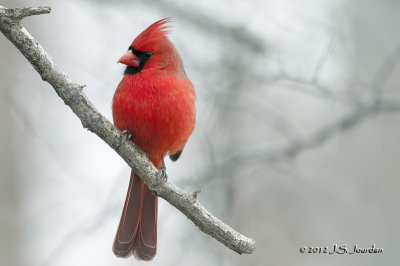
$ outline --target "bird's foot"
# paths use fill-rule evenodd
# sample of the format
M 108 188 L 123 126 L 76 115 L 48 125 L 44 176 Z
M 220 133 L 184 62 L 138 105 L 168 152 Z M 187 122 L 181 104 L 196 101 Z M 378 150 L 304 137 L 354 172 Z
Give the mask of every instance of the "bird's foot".
M 163 158 L 162 162 L 162 166 L 159 168 L 157 169 L 161 172 L 160 179 L 161 182 L 164 183 L 167 181 L 168 177 L 166 173 L 166 168 L 165 163 Z
M 127 130 L 122 131 L 123 136 L 124 135 L 126 140 L 131 140 L 132 134 L 132 132 L 126 129 Z

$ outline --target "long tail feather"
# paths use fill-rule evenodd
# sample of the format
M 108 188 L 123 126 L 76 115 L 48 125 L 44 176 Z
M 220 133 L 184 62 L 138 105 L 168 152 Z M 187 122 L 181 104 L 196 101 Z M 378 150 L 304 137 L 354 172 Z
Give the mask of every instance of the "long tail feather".
M 144 187 L 144 183 L 132 170 L 131 174 L 130 181 L 126 198 L 123 210 L 117 232 L 114 240 L 113 249 L 114 254 L 119 257 L 127 257 L 131 255 L 132 249 L 136 234 L 137 234 L 142 214 L 143 197 Z
M 157 227 L 158 197 L 154 196 L 140 178 L 132 171 L 129 185 L 124 207 L 118 229 L 114 240 L 113 249 L 114 254 L 119 257 L 127 257 L 133 254 L 138 259 L 145 260 L 149 260 L 153 259 L 156 253 L 157 245 Z
M 153 259 L 156 253 L 157 247 L 157 221 L 158 197 L 154 196 L 149 189 L 145 186 L 143 203 L 142 210 L 142 215 L 138 230 L 137 239 L 135 240 L 133 248 L 135 257 L 139 259 L 145 260 L 149 260 Z

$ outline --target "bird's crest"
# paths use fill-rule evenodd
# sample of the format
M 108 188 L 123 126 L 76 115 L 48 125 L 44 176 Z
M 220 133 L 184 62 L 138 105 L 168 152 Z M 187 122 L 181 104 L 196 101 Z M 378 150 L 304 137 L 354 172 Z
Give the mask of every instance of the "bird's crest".
M 146 29 L 138 35 L 132 43 L 132 47 L 133 46 L 138 50 L 144 50 L 148 51 L 152 49 L 150 48 L 155 48 L 154 45 L 158 43 L 161 44 L 163 39 L 167 39 L 167 35 L 170 31 L 169 32 L 170 26 L 166 24 L 172 22 L 171 18 L 167 17 L 156 22 L 151 25 Z

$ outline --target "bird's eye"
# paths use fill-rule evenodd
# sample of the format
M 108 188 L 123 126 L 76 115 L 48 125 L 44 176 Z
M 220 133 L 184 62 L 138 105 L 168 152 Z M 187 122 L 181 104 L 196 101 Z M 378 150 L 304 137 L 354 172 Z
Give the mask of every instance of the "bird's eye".
M 149 59 L 152 57 L 153 53 L 149 52 L 144 52 L 143 55 L 144 59 L 148 60 Z

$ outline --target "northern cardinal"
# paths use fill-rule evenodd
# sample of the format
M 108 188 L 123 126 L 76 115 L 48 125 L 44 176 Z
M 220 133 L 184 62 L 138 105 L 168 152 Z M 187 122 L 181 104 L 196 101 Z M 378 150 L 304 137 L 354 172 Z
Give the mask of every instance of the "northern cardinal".
M 166 18 L 154 23 L 136 37 L 129 47 L 127 52 L 117 62 L 127 65 L 123 77 L 116 90 L 113 99 L 112 109 L 114 124 L 119 130 L 129 132 L 132 140 L 149 158 L 156 168 L 165 170 L 164 157 L 168 154 L 172 161 L 176 161 L 179 157 L 195 126 L 195 94 L 193 85 L 186 75 L 181 58 L 174 46 L 167 36 L 170 19 Z M 155 257 L 157 246 L 157 215 L 158 197 L 154 196 L 138 175 L 132 170 L 127 194 L 123 210 L 113 246 L 113 251 L 117 257 L 127 257 L 132 254 L 137 258 L 143 260 L 150 260 Z

